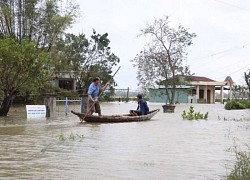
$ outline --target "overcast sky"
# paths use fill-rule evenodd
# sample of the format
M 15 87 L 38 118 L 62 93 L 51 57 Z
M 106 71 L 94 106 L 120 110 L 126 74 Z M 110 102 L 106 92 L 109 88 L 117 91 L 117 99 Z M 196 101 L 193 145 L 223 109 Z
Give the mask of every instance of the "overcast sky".
M 121 65 L 121 69 L 114 78 L 118 84 L 118 88 L 130 88 L 134 90 L 138 89 L 138 81 L 136 78 L 137 69 L 132 66 L 131 60 L 142 50 L 146 40 L 142 37 L 137 37 L 141 29 L 145 27 L 147 23 L 151 23 L 156 18 L 161 18 L 169 15 L 172 27 L 180 24 L 186 28 L 188 28 L 190 33 L 196 33 L 197 36 L 188 50 L 188 59 L 183 64 L 189 65 L 191 72 L 198 76 L 204 76 L 217 81 L 223 81 L 227 76 L 231 76 L 234 81 L 238 84 L 244 84 L 243 74 L 250 68 L 250 0 L 90 0 L 75 0 L 80 6 L 80 16 L 75 24 L 67 31 L 75 34 L 84 33 L 89 37 L 94 29 L 99 33 L 108 33 L 111 41 L 110 48 L 120 59 L 120 65 L 114 68 L 114 72 Z

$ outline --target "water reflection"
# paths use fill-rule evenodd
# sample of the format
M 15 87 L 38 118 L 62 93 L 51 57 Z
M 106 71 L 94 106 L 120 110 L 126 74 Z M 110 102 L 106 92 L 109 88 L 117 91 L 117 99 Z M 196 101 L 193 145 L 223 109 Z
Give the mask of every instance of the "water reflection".
M 12 112 L 10 116 L 5 118 L 0 118 L 0 178 L 15 179 L 220 179 L 227 174 L 227 170 L 224 164 L 233 165 L 234 155 L 226 150 L 234 145 L 233 139 L 237 139 L 239 145 L 249 142 L 249 129 L 250 123 L 246 120 L 249 116 L 249 110 L 227 111 L 223 109 L 223 105 L 217 104 L 213 105 L 194 105 L 195 111 L 205 112 L 209 111 L 209 119 L 197 121 L 183 121 L 181 118 L 181 112 L 188 109 L 190 105 L 177 105 L 175 113 L 169 114 L 159 112 L 151 121 L 113 124 L 93 124 L 87 123 L 79 124 L 79 119 L 70 113 L 66 118 L 62 113 L 55 118 L 26 120 L 25 109 L 20 108 Z M 136 107 L 136 103 L 104 103 L 102 106 L 103 114 L 123 114 Z M 157 108 L 161 108 L 161 104 L 149 104 L 151 109 Z M 236 119 L 244 119 L 240 121 L 223 121 L 229 117 Z M 65 140 L 59 140 L 59 136 L 63 136 Z M 74 140 L 70 137 L 75 136 Z

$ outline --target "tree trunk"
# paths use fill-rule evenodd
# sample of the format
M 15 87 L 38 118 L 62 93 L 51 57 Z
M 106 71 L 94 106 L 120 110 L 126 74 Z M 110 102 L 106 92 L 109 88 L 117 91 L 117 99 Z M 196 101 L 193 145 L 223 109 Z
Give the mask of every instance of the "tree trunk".
M 248 100 L 250 100 L 250 87 L 249 85 L 248 94 Z
M 167 97 L 166 104 L 170 103 L 171 102 L 170 97 L 167 86 L 165 86 L 165 92 Z
M 15 96 L 11 95 L 7 95 L 9 96 L 5 96 L 1 105 L 0 110 L 0 116 L 7 116 L 7 115 L 12 104 L 13 98 Z
M 172 86 L 171 95 L 171 104 L 175 104 L 175 101 L 174 103 L 175 99 L 176 87 L 175 85 Z

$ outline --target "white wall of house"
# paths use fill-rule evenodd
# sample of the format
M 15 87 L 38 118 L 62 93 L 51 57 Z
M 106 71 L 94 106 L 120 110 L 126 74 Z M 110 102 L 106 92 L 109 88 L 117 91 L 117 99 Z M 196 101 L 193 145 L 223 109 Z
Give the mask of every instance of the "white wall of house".
M 213 82 L 206 82 L 200 81 L 198 82 L 191 82 L 192 85 L 196 86 L 196 90 L 197 102 L 204 103 L 215 103 L 215 86 L 220 86 L 222 87 L 221 92 L 221 96 L 223 93 L 223 88 L 225 84 L 225 82 L 217 82 L 219 81 Z M 221 100 L 221 103 L 223 103 L 223 97 Z

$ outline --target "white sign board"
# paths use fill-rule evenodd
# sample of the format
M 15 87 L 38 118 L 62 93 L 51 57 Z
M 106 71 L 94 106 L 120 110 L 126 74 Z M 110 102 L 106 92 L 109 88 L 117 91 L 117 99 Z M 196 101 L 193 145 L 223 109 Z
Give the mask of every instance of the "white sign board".
M 45 118 L 46 116 L 46 106 L 44 105 L 26 105 L 27 118 Z

